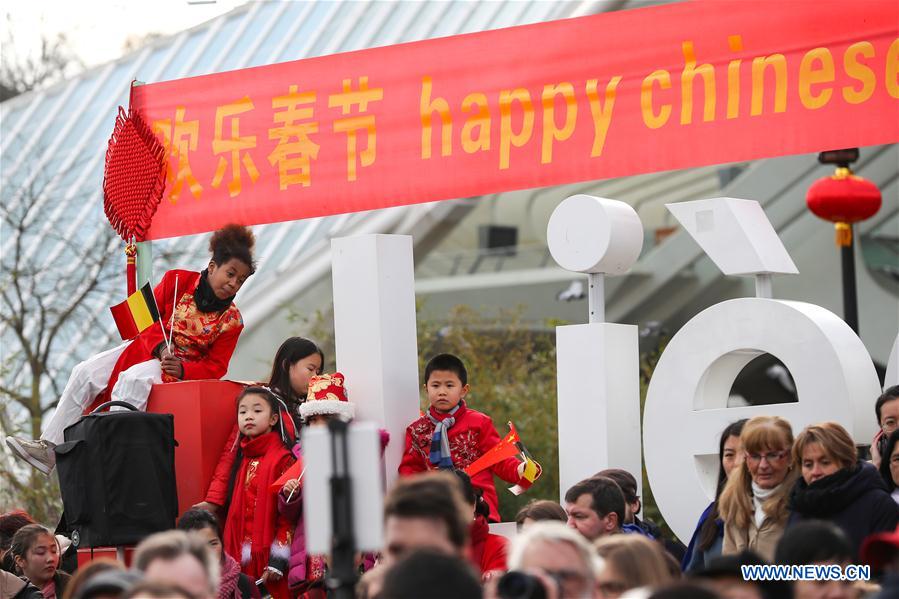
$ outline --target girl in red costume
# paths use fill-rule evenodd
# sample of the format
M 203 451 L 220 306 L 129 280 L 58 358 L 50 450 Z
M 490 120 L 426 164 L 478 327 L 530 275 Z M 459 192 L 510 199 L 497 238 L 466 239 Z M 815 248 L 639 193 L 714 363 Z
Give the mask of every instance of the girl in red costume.
M 289 599 L 286 577 L 289 562 L 291 539 L 289 522 L 279 515 L 276 492 L 269 489 L 295 461 L 279 432 L 272 431 L 278 422 L 278 401 L 268 389 L 261 387 L 247 387 L 237 399 L 237 418 L 240 437 L 238 454 L 232 466 L 229 484 L 229 501 L 226 511 L 224 534 L 224 550 L 233 558 L 240 562 L 242 571 L 254 580 L 261 580 L 275 599 Z
M 305 402 L 310 378 L 321 374 L 325 359 L 323 351 L 312 341 L 301 337 L 289 337 L 277 350 L 268 384 L 260 383 L 259 386 L 267 386 L 282 402 L 279 427 L 283 427 L 284 432 L 287 437 L 299 438 L 299 431 L 294 429 L 294 425 L 300 422 L 300 406 Z M 207 491 L 204 501 L 194 506 L 211 512 L 218 515 L 227 498 L 228 475 L 236 455 L 239 432 L 236 425 L 225 444 Z M 297 447 L 295 455 L 300 455 Z
M 206 270 L 199 272 L 172 270 L 166 273 L 154 291 L 160 319 L 132 340 L 88 359 L 74 368 L 56 409 L 40 440 L 34 441 L 11 437 L 6 442 L 16 455 L 48 475 L 55 465 L 54 446 L 64 440 L 63 430 L 78 420 L 87 407 L 110 399 L 128 402 L 143 411 L 153 384 L 181 380 L 216 379 L 223 377 L 243 326 L 239 311 L 233 302 L 235 294 L 254 270 L 252 251 L 255 239 L 251 230 L 238 225 L 228 225 L 213 234 L 210 241 L 211 259 Z M 170 327 L 174 310 L 170 350 L 164 339 L 162 326 Z

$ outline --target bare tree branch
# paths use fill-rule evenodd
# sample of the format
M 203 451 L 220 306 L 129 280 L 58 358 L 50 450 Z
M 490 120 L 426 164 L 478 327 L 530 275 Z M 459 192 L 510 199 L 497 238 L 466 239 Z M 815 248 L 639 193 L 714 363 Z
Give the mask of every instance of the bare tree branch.
M 15 51 L 16 41 L 14 35 L 18 25 L 12 21 L 11 15 L 6 14 L 6 34 L 2 42 L 4 49 L 4 59 L 0 67 L 0 101 L 4 101 L 17 95 L 52 83 L 83 68 L 83 64 L 71 50 L 68 40 L 64 34 L 59 33 L 52 37 L 42 36 L 40 52 L 36 55 L 32 54 L 20 54 Z
M 22 404 L 26 404 L 29 398 L 14 390 L 5 386 L 6 385 L 0 385 L 0 394 L 4 394 L 11 398 L 17 402 Z
M 79 352 L 74 339 L 83 322 L 97 315 L 92 297 L 105 290 L 112 276 L 111 230 L 102 225 L 93 243 L 81 244 L 68 237 L 67 232 L 47 225 L 46 212 L 55 209 L 51 201 L 62 173 L 44 175 L 43 169 L 29 172 L 28 166 L 38 167 L 27 162 L 17 169 L 17 177 L 4 177 L 0 207 L 0 224 L 4 243 L 0 284 L 0 322 L 3 326 L 3 351 L 0 361 L 0 427 L 5 434 L 19 434 L 23 429 L 31 436 L 39 435 L 43 416 L 56 405 L 67 373 L 53 364 Z M 53 480 L 32 476 L 30 470 L 3 463 L 0 469 L 0 502 L 22 506 L 34 515 L 43 514 L 48 521 L 59 514 L 59 496 Z M 45 154 L 38 149 L 30 154 L 37 160 Z M 10 458 L 0 453 L 0 462 Z

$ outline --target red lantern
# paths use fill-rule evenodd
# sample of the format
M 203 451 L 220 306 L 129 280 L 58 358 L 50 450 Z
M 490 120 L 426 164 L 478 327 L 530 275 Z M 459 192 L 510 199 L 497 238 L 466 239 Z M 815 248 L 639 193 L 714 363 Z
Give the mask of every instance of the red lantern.
M 848 167 L 838 167 L 833 176 L 821 178 L 812 184 L 807 193 L 807 206 L 818 217 L 835 223 L 837 236 L 837 246 L 847 246 L 851 244 L 851 223 L 865 220 L 876 214 L 882 203 L 881 193 L 875 184 L 861 177 L 854 175 Z

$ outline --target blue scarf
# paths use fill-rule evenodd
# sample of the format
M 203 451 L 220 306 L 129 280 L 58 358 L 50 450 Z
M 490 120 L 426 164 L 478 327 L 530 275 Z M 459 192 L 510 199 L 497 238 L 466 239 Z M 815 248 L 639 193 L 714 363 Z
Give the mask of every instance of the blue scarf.
M 435 427 L 432 436 L 429 457 L 430 463 L 436 466 L 440 469 L 453 469 L 454 467 L 449 447 L 448 432 L 451 427 L 455 424 L 455 419 L 453 416 L 462 404 L 461 402 L 448 412 L 449 416 L 440 421 L 432 414 L 429 408 L 427 412 L 428 417 Z

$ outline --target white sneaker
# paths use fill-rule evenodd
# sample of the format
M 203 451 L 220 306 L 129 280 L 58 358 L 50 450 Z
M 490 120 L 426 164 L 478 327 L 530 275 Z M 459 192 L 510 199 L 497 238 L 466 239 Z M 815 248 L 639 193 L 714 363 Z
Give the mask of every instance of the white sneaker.
M 55 461 L 54 445 L 48 441 L 40 440 L 35 441 L 9 436 L 5 439 L 7 445 L 17 457 L 25 461 L 44 474 L 49 476 L 55 466 Z

